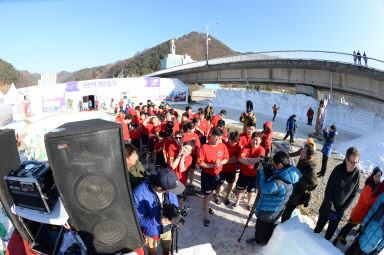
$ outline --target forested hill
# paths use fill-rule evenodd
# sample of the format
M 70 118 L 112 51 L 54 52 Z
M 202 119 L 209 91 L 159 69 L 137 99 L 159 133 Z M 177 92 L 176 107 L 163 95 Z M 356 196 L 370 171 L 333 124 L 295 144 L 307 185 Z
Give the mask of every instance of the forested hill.
M 37 80 L 40 78 L 40 74 L 32 74 L 26 71 L 19 71 L 14 68 L 13 65 L 1 59 L 0 60 L 0 91 L 4 93 L 6 93 L 9 87 L 13 82 L 17 88 L 33 85 L 37 84 Z
M 170 53 L 171 39 L 167 41 L 148 49 L 145 49 L 141 52 L 136 53 L 132 58 L 101 66 L 86 68 L 72 73 L 63 71 L 57 74 L 57 83 L 71 81 L 106 78 L 121 77 L 135 77 L 160 70 L 161 59 L 165 56 Z M 41 74 L 33 74 L 26 71 L 20 71 L 15 69 L 11 64 L 0 59 L 0 90 L 5 93 L 12 82 L 19 88 L 27 86 L 36 85 Z M 200 61 L 206 59 L 206 35 L 202 33 L 192 32 L 175 40 L 176 50 L 177 55 L 188 54 L 193 60 Z M 210 35 L 209 50 L 209 55 L 210 59 L 237 54 L 238 53 Z
M 103 78 L 122 77 L 135 77 L 160 70 L 161 59 L 165 56 L 170 53 L 171 39 L 167 41 L 137 54 L 134 57 L 105 66 L 101 66 L 83 69 L 73 73 L 66 81 L 82 80 Z M 176 54 L 189 54 L 193 60 L 200 61 L 205 59 L 206 47 L 206 38 L 205 34 L 194 32 L 192 32 L 175 40 L 176 50 Z M 210 36 L 211 39 L 209 43 L 209 58 L 215 58 L 237 54 L 237 53 L 221 42 L 213 37 Z

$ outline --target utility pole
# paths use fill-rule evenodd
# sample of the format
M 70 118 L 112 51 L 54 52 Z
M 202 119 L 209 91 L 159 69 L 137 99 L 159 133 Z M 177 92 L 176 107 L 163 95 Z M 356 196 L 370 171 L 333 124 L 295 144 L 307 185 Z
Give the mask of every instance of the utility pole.
M 208 66 L 208 61 L 209 59 L 208 50 L 209 52 L 208 47 L 210 38 L 209 37 L 209 26 L 212 24 L 218 24 L 218 22 L 209 22 L 207 23 L 206 24 L 206 66 Z

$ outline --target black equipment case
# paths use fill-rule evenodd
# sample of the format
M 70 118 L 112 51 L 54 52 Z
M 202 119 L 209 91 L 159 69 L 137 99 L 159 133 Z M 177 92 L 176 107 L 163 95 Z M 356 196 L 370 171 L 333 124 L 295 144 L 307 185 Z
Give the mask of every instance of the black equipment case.
M 58 197 L 58 194 L 50 166 L 48 162 L 42 162 L 31 160 L 33 161 L 25 161 L 15 170 L 11 171 L 9 175 L 4 177 L 4 179 L 15 206 L 38 211 L 49 214 L 57 201 Z

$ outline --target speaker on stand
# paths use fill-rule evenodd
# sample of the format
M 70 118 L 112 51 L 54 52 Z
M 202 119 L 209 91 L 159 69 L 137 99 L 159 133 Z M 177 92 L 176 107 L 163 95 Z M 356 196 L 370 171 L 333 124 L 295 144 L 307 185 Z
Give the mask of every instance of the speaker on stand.
M 135 250 L 143 246 L 144 242 L 138 221 L 134 204 L 125 157 L 122 128 L 120 124 L 99 119 L 90 120 L 67 123 L 53 130 L 45 135 L 45 143 L 48 157 L 59 194 L 74 227 L 79 233 L 86 246 L 92 254 L 110 254 L 118 252 L 127 252 Z

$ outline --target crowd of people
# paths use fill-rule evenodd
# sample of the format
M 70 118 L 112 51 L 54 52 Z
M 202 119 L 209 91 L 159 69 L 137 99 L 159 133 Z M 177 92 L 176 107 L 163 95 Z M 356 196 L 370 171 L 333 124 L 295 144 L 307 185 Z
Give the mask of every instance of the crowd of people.
M 146 105 L 128 106 L 128 110 L 121 109 L 115 121 L 122 124 L 126 147 L 127 163 L 139 222 L 142 227 L 145 240 L 150 254 L 155 254 L 159 244 L 166 255 L 169 250 L 171 217 L 163 215 L 164 204 L 171 204 L 178 208 L 180 217 L 187 217 L 188 209 L 182 205 L 186 199 L 184 187 L 187 191 L 201 190 L 204 215 L 202 221 L 205 228 L 210 226 L 210 215 L 215 213 L 209 203 L 224 204 L 235 211 L 243 196 L 247 193 L 246 208 L 251 211 L 252 203 L 256 203 L 255 214 L 257 218 L 255 236 L 246 241 L 251 245 L 263 245 L 267 244 L 280 217 L 282 222 L 289 220 L 294 209 L 300 205 L 307 206 L 311 198 L 310 192 L 317 188 L 318 179 L 324 176 L 333 144 L 337 135 L 336 126 L 332 125 L 329 131 L 326 126 L 323 131 L 324 143 L 321 151 L 323 155 L 321 171 L 316 173 L 316 145 L 310 137 L 299 151 L 292 153 L 278 151 L 272 156 L 271 146 L 273 134 L 272 121 L 264 123 L 262 132 L 256 131 L 256 118 L 253 112 L 253 104 L 246 103 L 247 112 L 240 115 L 240 121 L 244 124 L 242 133 L 226 129 L 224 118 L 228 112 L 223 109 L 216 115 L 211 104 L 193 114 L 191 106 L 187 106 L 184 113 L 180 114 L 163 101 L 158 107 L 148 100 Z M 350 216 L 350 221 L 336 237 L 333 243 L 343 240 L 354 226 L 359 225 L 360 238 L 348 249 L 349 254 L 361 254 L 380 251 L 384 243 L 384 233 L 379 226 L 384 226 L 383 220 L 375 217 L 384 213 L 384 184 L 379 182 L 383 171 L 378 166 L 367 180 L 358 203 Z M 325 195 L 319 211 L 319 217 L 314 233 L 320 233 L 328 222 L 328 228 L 324 237 L 328 240 L 332 238 L 346 209 L 350 206 L 357 193 L 359 187 L 360 171 L 358 164 L 360 155 L 356 147 L 352 147 L 347 150 L 344 161 L 333 169 L 326 186 Z M 287 134 L 293 143 L 296 130 L 296 116 L 292 115 L 287 122 Z M 193 181 L 195 170 L 201 171 L 200 187 L 196 187 Z M 299 156 L 299 160 L 296 166 L 290 165 L 290 157 Z M 375 243 L 366 231 L 379 235 L 381 239 L 377 237 Z M 270 168 L 265 166 L 265 156 L 271 156 Z M 224 182 L 228 183 L 223 198 L 220 192 Z M 146 170 L 138 160 L 142 156 L 146 162 Z M 231 202 L 230 193 L 235 190 L 235 199 Z M 156 169 L 150 169 L 153 162 Z M 366 220 L 365 215 L 370 216 L 370 220 Z

